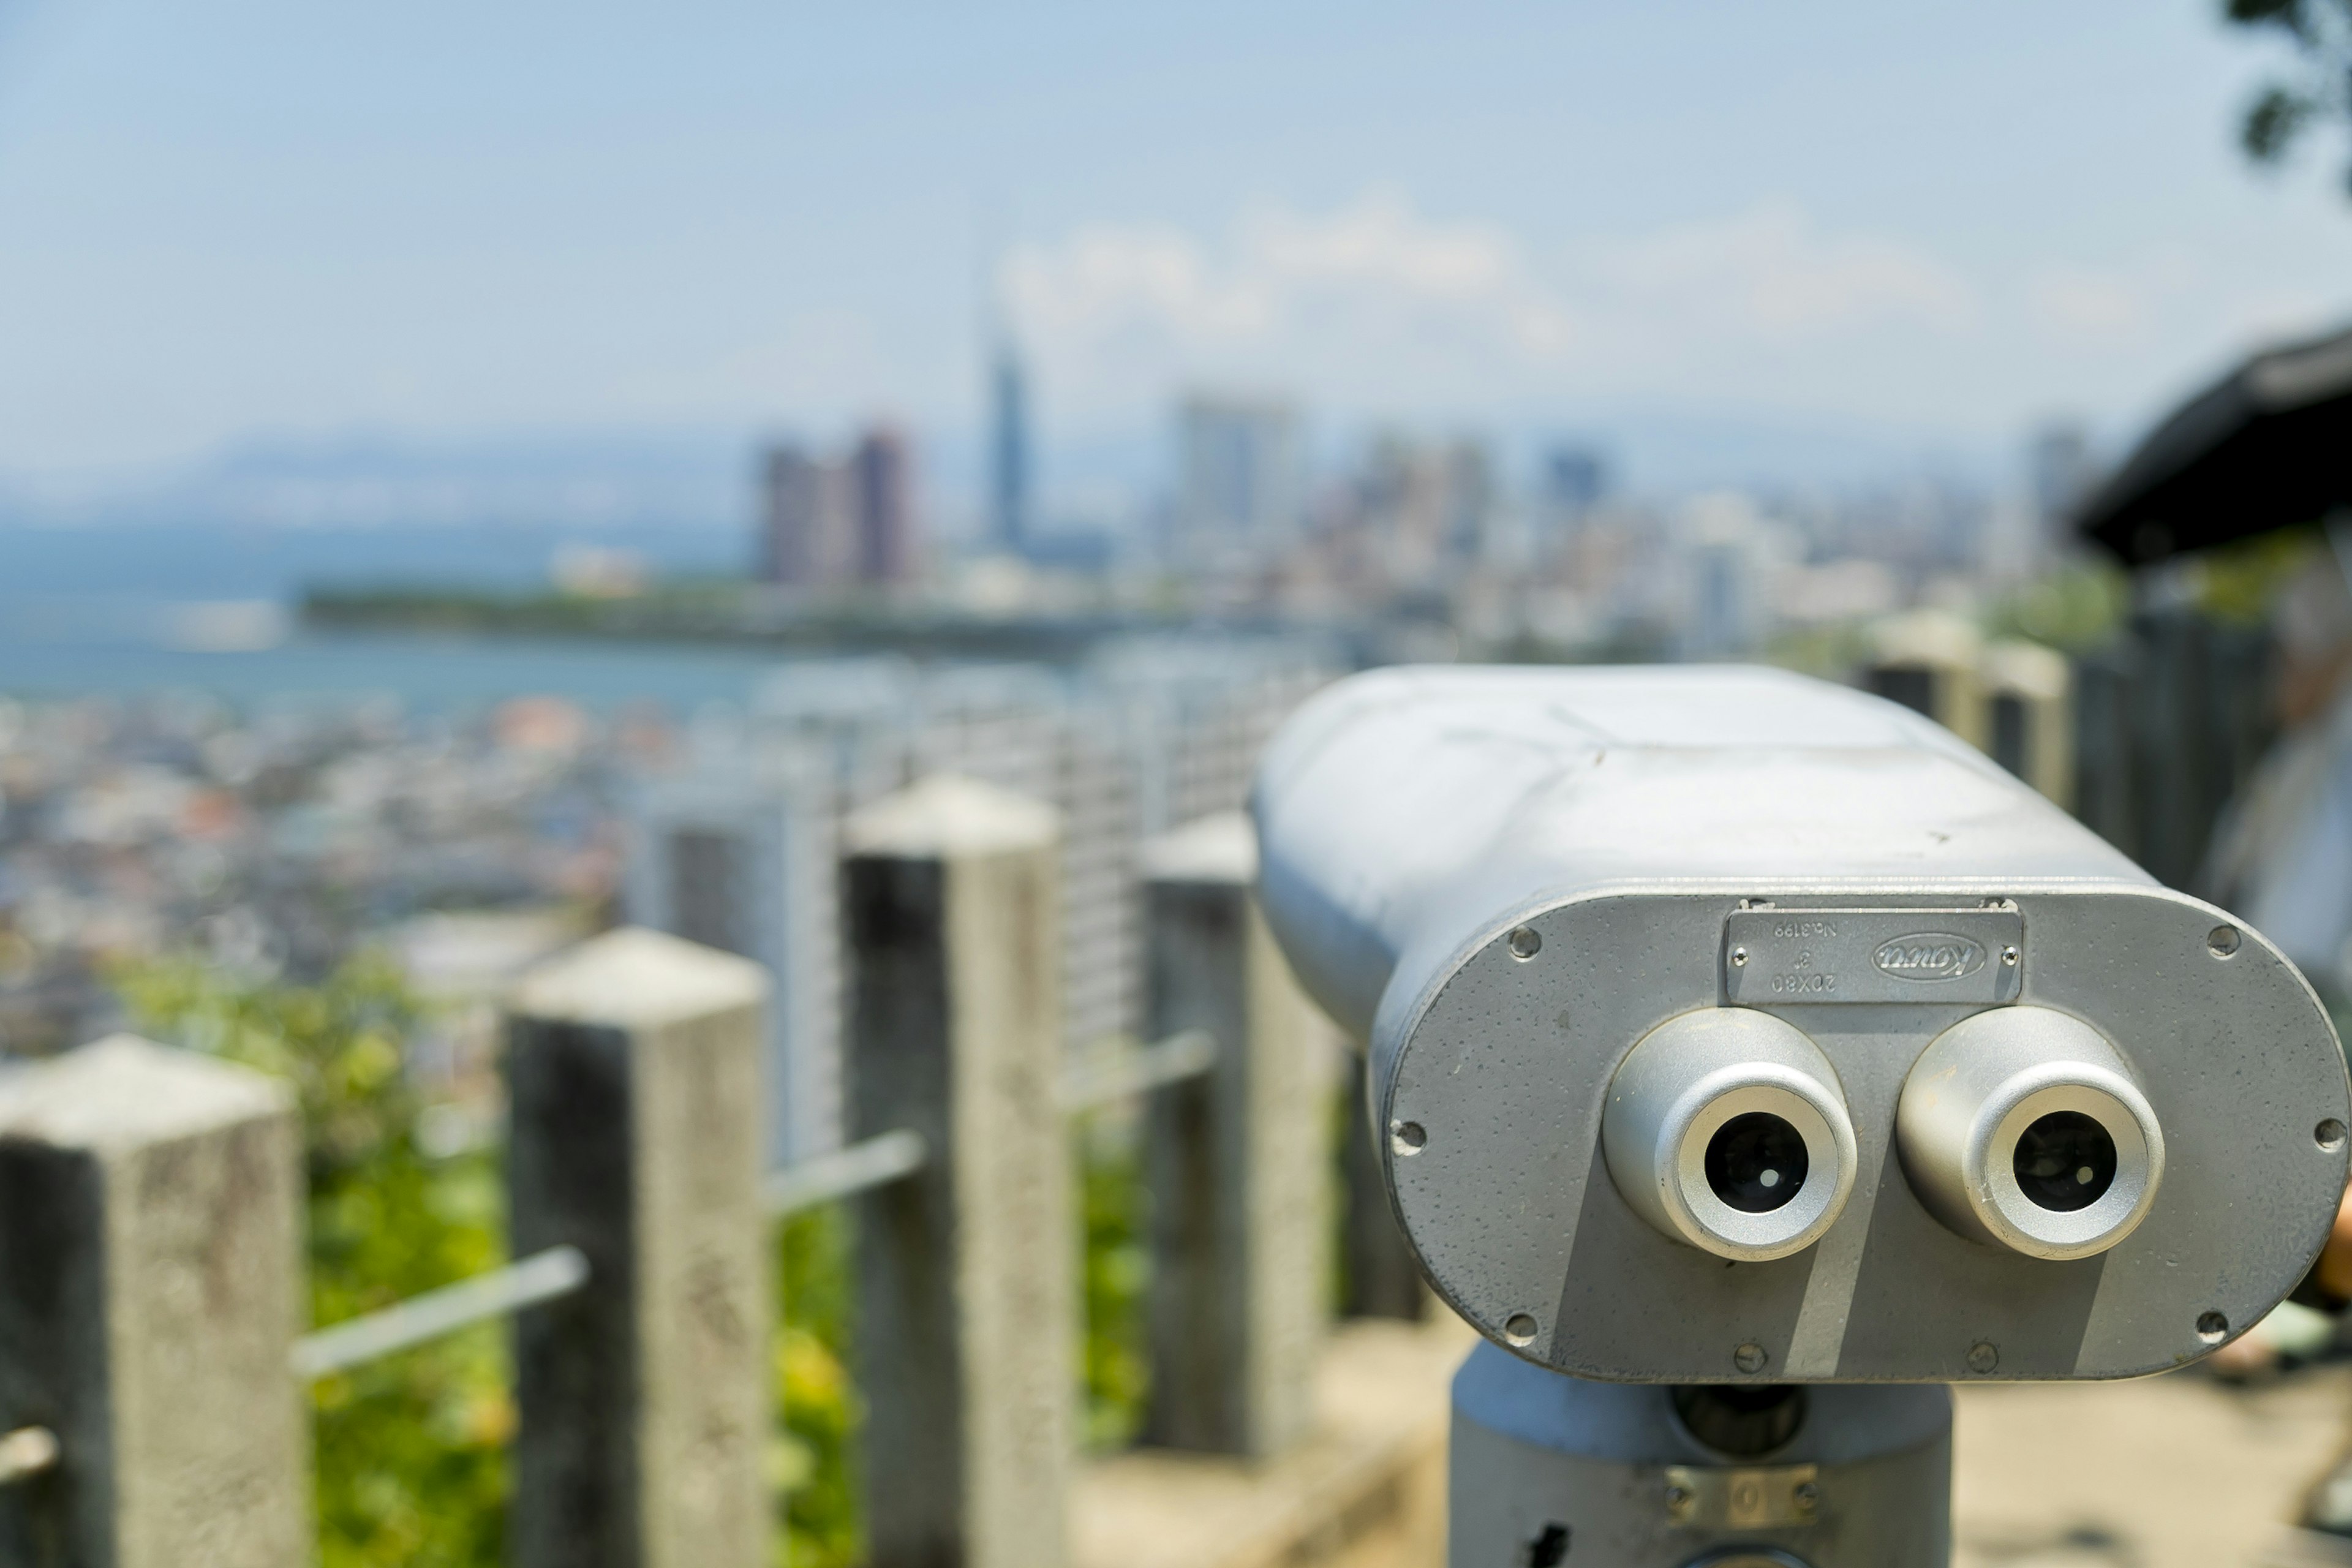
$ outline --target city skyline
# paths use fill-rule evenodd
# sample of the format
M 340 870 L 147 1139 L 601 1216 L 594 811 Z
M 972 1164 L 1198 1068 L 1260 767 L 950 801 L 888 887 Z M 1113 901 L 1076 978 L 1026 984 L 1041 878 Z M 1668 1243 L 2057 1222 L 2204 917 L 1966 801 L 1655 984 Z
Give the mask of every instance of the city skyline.
M 24 481 L 192 461 L 258 435 L 300 442 L 373 432 L 428 445 L 540 430 L 832 430 L 879 412 L 899 416 L 944 455 L 986 438 L 975 294 L 982 210 L 1006 211 L 1001 288 L 1019 320 L 1035 448 L 1060 464 L 1152 434 L 1188 389 L 1276 393 L 1340 426 L 1398 424 L 1530 433 L 1610 416 L 1895 433 L 1913 445 L 2007 449 L 2041 416 L 2077 411 L 2112 441 L 2261 333 L 2321 324 L 2351 308 L 2352 214 L 2318 163 L 2270 178 L 2240 164 L 2230 124 L 2264 60 L 2201 5 L 1877 8 L 1819 3 L 1759 17 L 1720 6 L 1484 6 L 1438 18 L 1403 6 L 1105 18 L 1026 6 L 994 20 L 771 14 L 719 4 L 667 27 L 609 6 L 477 18 L 432 4 L 394 17 L 331 17 L 251 0 L 200 22 L 132 0 L 17 6 L 0 24 L 0 199 L 17 232 L 0 265 L 0 473 Z M 887 58 L 893 90 L 849 89 Z

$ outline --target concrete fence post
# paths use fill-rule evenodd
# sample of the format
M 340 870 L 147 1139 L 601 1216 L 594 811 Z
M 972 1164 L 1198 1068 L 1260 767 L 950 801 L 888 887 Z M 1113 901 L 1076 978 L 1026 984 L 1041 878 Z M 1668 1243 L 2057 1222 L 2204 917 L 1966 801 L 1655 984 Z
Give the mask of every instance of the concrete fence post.
M 1297 984 L 1255 904 L 1255 840 L 1247 819 L 1236 811 L 1202 819 L 1148 845 L 1144 855 L 1148 1034 L 1159 1039 L 1186 1029 L 1207 1029 L 1218 1041 L 1217 1063 L 1208 1074 L 1155 1090 L 1146 1110 L 1144 1166 L 1150 1199 L 1150 1397 L 1142 1437 L 1151 1445 L 1265 1458 L 1303 1438 L 1311 1424 L 1313 1373 L 1323 1338 L 1330 1173 L 1328 1078 L 1318 1053 L 1329 1045 L 1329 1026 Z
M 509 1175 L 514 1255 L 569 1243 L 587 1255 L 591 1277 L 582 1291 L 520 1315 L 515 1329 L 518 1432 L 510 1536 L 518 1568 L 756 1568 L 768 1561 L 772 1512 L 765 1470 L 770 1433 L 769 1271 L 761 1204 L 765 973 L 751 962 L 649 931 L 630 928 L 594 938 L 529 973 L 509 999 L 506 1066 L 511 1114 Z
M 311 1560 L 307 1408 L 288 1361 L 301 1319 L 300 1139 L 289 1095 L 268 1078 L 217 1060 L 120 1036 L 0 1077 L 0 1431 L 38 1425 L 57 1435 L 59 1457 L 53 1469 L 0 1491 L 0 1562 L 26 1568 L 299 1568 Z
M 1059 1568 L 1066 1560 L 1066 1500 L 1072 1439 L 1074 1235 L 1066 1129 L 1055 1092 L 1062 1068 L 1058 825 L 1051 808 L 972 781 L 941 775 L 873 804 L 845 825 L 845 896 L 851 970 L 845 1076 L 853 1141 L 905 1127 L 925 1138 L 931 1158 L 913 1177 L 863 1196 L 856 1205 L 856 1361 L 866 1405 L 866 1505 L 871 1568 Z
M 1986 748 L 1990 756 L 2063 809 L 2075 809 L 2074 686 L 2073 668 L 2061 654 L 2020 638 L 1989 642 L 1982 652 L 1981 681 L 1986 703 Z

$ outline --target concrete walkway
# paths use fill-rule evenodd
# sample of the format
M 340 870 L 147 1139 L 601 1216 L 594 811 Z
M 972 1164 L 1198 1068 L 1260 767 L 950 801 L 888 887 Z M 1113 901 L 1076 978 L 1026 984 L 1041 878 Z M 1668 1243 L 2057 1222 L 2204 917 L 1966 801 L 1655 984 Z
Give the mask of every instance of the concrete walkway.
M 2331 1366 L 2247 1390 L 2223 1384 L 2198 1371 L 2123 1384 L 1969 1386 L 1958 1391 L 1955 1568 L 2266 1568 L 2303 1492 L 2352 1433 L 2352 1366 Z M 1305 1448 L 1268 1467 L 1164 1454 L 1126 1454 L 1091 1467 L 1077 1489 L 1074 1534 L 1079 1568 L 1443 1568 L 1443 1460 L 1448 1378 L 1471 1342 L 1468 1331 L 1448 1319 L 1423 1328 L 1361 1322 L 1339 1331 L 1319 1380 L 1320 1432 Z
M 1444 1457 L 1450 1376 L 1475 1340 L 1470 1331 L 1449 1315 L 1424 1326 L 1359 1321 L 1337 1330 L 1318 1374 L 1316 1435 L 1298 1450 L 1265 1466 L 1149 1450 L 1124 1454 L 1087 1468 L 1073 1497 L 1073 1560 L 1077 1568 L 1434 1568 L 1444 1560 Z
M 2352 1368 L 2331 1365 L 2252 1389 L 2234 1389 L 2196 1371 L 2123 1384 L 1986 1386 L 1962 1389 L 1958 1412 L 1955 1568 L 2246 1568 L 2262 1562 L 2308 1486 L 2352 1433 Z

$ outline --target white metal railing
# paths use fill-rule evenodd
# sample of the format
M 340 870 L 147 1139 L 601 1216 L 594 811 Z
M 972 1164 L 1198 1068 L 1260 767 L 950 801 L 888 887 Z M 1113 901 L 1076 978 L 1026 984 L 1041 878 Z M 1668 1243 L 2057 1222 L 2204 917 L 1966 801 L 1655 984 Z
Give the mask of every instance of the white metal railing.
M 583 1286 L 591 1276 L 587 1258 L 576 1247 L 561 1245 L 474 1277 L 310 1333 L 296 1342 L 289 1358 L 295 1373 L 305 1380 L 314 1380 L 414 1346 L 488 1319 L 504 1316 L 570 1294 Z
M 925 1140 L 913 1131 L 898 1130 L 772 1172 L 762 1184 L 761 1198 L 771 1215 L 786 1215 L 900 1179 L 921 1168 L 929 1155 Z
M 1112 1055 L 1106 1060 L 1082 1063 L 1069 1070 L 1058 1087 L 1057 1100 L 1064 1110 L 1076 1113 L 1206 1073 L 1214 1066 L 1218 1052 L 1217 1040 L 1208 1030 L 1185 1030 L 1149 1045 Z
M 314 1381 L 489 1320 L 500 1318 L 570 1295 L 585 1286 L 592 1275 L 588 1258 L 575 1247 L 558 1246 L 456 1283 L 309 1333 L 297 1341 L 289 1358 L 298 1378 Z M 899 1180 L 921 1169 L 930 1156 L 925 1139 L 911 1130 L 898 1130 L 774 1171 L 762 1184 L 761 1199 L 770 1215 L 783 1216 Z M 1206 1073 L 1217 1059 L 1217 1040 L 1206 1030 L 1189 1030 L 1072 1068 L 1057 1087 L 1056 1101 L 1066 1112 L 1083 1111 Z M 55 1461 L 55 1439 L 39 1428 L 26 1428 L 0 1439 L 0 1485 L 16 1479 L 12 1462 L 27 1473 Z M 50 1444 L 47 1458 L 40 1458 L 39 1438 Z

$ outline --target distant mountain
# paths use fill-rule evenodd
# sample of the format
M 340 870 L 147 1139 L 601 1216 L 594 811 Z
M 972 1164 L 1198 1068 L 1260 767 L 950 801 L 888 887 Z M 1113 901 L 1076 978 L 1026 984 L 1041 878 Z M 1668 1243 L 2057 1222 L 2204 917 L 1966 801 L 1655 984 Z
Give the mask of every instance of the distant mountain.
M 363 435 L 331 439 L 256 439 L 185 467 L 0 485 L 0 522 L 47 524 L 195 524 L 308 529 L 517 526 L 583 530 L 655 526 L 741 529 L 751 514 L 750 441 L 741 435 L 719 432 L 654 433 L 632 431 L 512 437 L 443 442 Z
M 764 433 L 746 430 L 619 430 L 488 436 L 466 440 L 361 434 L 333 438 L 255 438 L 189 465 L 36 482 L 0 474 L 0 524 L 205 525 L 275 530 L 361 530 L 505 527 L 572 532 L 657 529 L 747 535 L 756 513 L 755 458 Z M 1570 405 L 1442 427 L 1399 422 L 1399 429 L 1488 439 L 1509 488 L 1531 482 L 1546 447 L 1564 440 L 1601 453 L 1619 489 L 1661 497 L 1716 487 L 1838 489 L 1926 475 L 1993 483 L 2013 468 L 2013 455 L 1997 444 L 1913 429 L 1757 411 Z M 1168 420 L 1145 419 L 1039 432 L 1035 458 L 1044 510 L 1077 520 L 1140 517 L 1172 489 L 1172 438 Z M 917 429 L 920 502 L 934 537 L 952 541 L 978 526 L 986 449 L 971 426 L 944 425 Z M 1319 468 L 1333 475 L 1351 468 L 1381 424 L 1318 418 L 1307 408 Z

